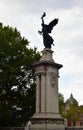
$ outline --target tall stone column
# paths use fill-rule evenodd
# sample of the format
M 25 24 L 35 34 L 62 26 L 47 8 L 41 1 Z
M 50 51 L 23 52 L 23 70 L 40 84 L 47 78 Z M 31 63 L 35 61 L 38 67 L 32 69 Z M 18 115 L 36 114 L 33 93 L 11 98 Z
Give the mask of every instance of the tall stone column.
M 32 124 L 31 126 L 31 130 L 64 130 L 64 121 L 59 112 L 59 108 L 58 93 L 58 82 L 59 74 L 59 70 L 62 66 L 61 64 L 55 63 L 52 57 L 52 55 L 53 51 L 51 49 L 47 48 L 45 48 L 42 52 L 42 56 L 39 62 L 35 64 L 34 65 L 35 74 L 36 78 L 36 111 L 32 118 L 31 119 Z

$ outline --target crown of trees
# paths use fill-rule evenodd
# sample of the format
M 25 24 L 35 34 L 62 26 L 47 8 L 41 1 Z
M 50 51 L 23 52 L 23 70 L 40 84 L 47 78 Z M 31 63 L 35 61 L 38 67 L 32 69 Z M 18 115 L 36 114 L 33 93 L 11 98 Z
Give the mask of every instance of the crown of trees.
M 29 47 L 29 42 L 26 38 L 22 37 L 19 31 L 15 28 L 8 26 L 3 26 L 2 22 L 1 24 L 0 22 L 0 126 L 5 126 L 20 125 L 29 119 L 32 114 L 34 113 L 35 109 L 35 102 L 34 104 L 35 97 L 35 93 L 34 95 L 35 89 L 35 81 L 33 68 L 33 64 L 36 62 L 40 59 L 40 53 L 36 51 L 38 50 L 35 48 L 33 49 Z M 16 114 L 12 106 L 17 106 L 17 108 L 21 108 L 23 110 L 21 111 L 17 111 Z M 16 124 L 13 124 L 14 123 Z

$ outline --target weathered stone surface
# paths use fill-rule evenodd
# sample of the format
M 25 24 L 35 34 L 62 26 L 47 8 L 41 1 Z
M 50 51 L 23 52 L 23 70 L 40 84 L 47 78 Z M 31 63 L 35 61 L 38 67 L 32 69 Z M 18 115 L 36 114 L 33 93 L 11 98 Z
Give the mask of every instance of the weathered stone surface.
M 64 130 L 64 121 L 60 114 L 59 113 L 59 109 L 58 92 L 58 85 L 59 71 L 58 71 L 62 66 L 61 64 L 55 63 L 53 59 L 52 60 L 52 55 L 53 51 L 47 48 L 45 48 L 42 52 L 42 56 L 39 62 L 35 64 L 34 65 L 36 80 L 36 112 L 31 119 L 31 124 L 32 122 L 31 129 L 32 130 L 60 130 L 58 129 Z

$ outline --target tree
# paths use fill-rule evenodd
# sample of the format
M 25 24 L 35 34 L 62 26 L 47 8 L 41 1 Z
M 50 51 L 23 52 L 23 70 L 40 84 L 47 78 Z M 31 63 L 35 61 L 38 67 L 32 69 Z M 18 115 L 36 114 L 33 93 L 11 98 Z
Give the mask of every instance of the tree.
M 69 127 L 73 122 L 73 125 L 75 125 L 75 122 L 78 121 L 79 117 L 79 108 L 77 100 L 74 98 L 72 94 L 71 94 L 69 99 L 66 100 L 65 104 L 65 108 L 64 117 L 67 118 Z
M 64 103 L 65 105 L 64 101 L 64 97 L 60 92 L 59 94 L 59 110 L 61 115 L 63 116 L 64 112 Z
M 69 121 L 77 121 L 78 119 L 78 107 L 74 106 L 72 106 L 69 110 L 65 116 L 68 120 Z
M 1 24 L 0 22 L 0 126 L 4 125 L 13 125 L 12 122 L 12 118 L 13 112 L 12 107 L 13 105 L 17 105 L 18 107 L 22 107 L 22 112 L 20 112 L 23 116 L 23 114 L 27 115 L 28 109 L 33 108 L 32 105 L 31 103 L 30 105 L 30 100 L 32 100 L 32 102 L 35 100 L 30 94 L 31 91 L 33 95 L 33 89 L 35 93 L 35 80 L 34 75 L 33 64 L 39 60 L 40 58 L 40 53 L 36 51 L 38 50 L 36 48 L 32 49 L 33 48 L 29 48 L 29 44 L 28 40 L 21 36 L 20 32 L 15 28 L 14 28 L 7 26 L 3 26 L 2 22 Z M 31 109 L 31 113 L 28 115 L 26 120 L 30 117 L 33 112 Z M 24 109 L 25 105 L 27 108 L 27 110 Z M 23 118 L 22 118 L 20 122 L 21 125 Z M 18 116 L 19 118 L 21 117 L 19 116 Z M 27 102 L 28 99 L 28 104 Z M 25 101 L 26 99 L 26 103 Z

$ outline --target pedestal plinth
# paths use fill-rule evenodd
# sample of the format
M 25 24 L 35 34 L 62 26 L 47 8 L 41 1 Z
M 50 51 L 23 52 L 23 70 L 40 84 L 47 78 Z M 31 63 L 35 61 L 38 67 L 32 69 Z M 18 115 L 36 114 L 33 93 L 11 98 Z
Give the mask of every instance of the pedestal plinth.
M 36 111 L 31 120 L 32 125 L 31 126 L 31 130 L 64 130 L 64 121 L 60 114 L 59 113 L 59 109 L 58 92 L 58 80 L 59 74 L 58 70 L 63 66 L 60 64 L 55 63 L 52 57 L 52 55 L 53 51 L 47 48 L 45 48 L 42 52 L 42 56 L 39 62 L 35 64 L 34 65 L 36 80 Z

